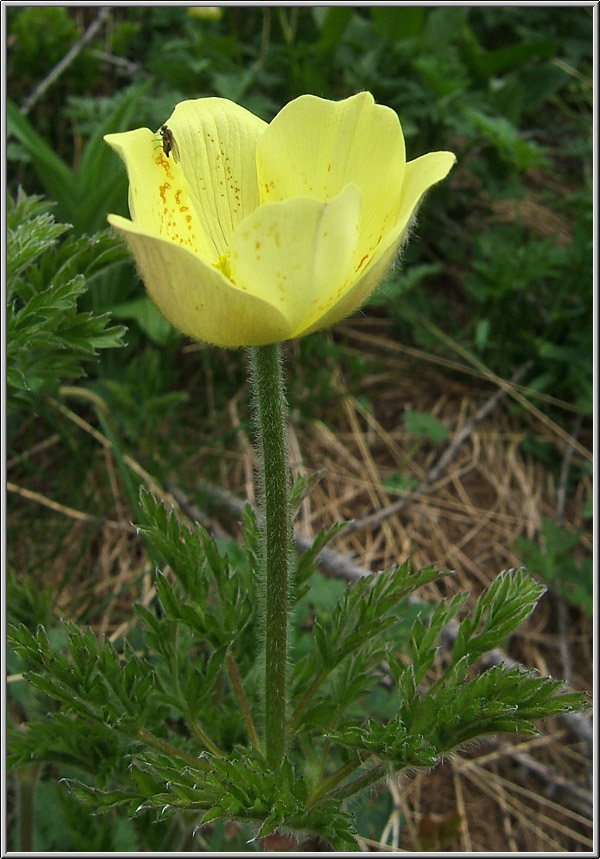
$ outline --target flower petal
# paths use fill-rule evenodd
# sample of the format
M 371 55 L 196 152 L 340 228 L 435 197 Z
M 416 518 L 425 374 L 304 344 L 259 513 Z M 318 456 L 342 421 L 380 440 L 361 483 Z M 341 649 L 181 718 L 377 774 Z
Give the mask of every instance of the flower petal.
M 273 120 L 259 140 L 257 150 L 258 176 L 262 203 L 298 196 L 307 196 L 324 201 L 332 200 L 348 182 L 358 185 L 363 194 L 360 236 L 355 258 L 355 265 L 364 264 L 397 220 L 400 210 L 406 158 L 404 140 L 398 117 L 392 109 L 375 104 L 371 93 L 363 92 L 339 102 L 328 101 L 311 95 L 304 95 L 287 104 Z
M 232 237 L 230 263 L 231 277 L 236 286 L 261 297 L 284 314 L 292 331 L 310 325 L 329 311 L 343 293 L 353 272 L 352 262 L 358 237 L 358 226 L 361 208 L 361 191 L 354 185 L 349 185 L 328 204 L 304 197 L 262 205 L 239 225 Z
M 426 154 L 407 163 L 402 195 L 402 202 L 400 215 L 395 229 L 401 233 L 405 231 L 409 225 L 424 194 L 430 187 L 444 179 L 448 174 L 457 160 L 453 152 L 440 151 Z
M 322 317 L 305 328 L 294 332 L 294 337 L 299 337 L 331 326 L 350 315 L 364 304 L 384 277 L 393 261 L 398 249 L 398 243 L 389 245 L 385 250 L 365 272 L 341 297 L 339 301 Z
M 264 345 L 289 339 L 291 331 L 285 317 L 278 309 L 261 298 L 238 289 L 218 270 L 178 244 L 146 233 L 135 224 L 120 216 L 110 215 L 108 219 L 110 224 L 124 235 L 136 260 L 139 271 L 150 296 L 162 314 L 178 329 L 193 339 L 228 348 L 244 346 Z
M 124 133 L 106 135 L 104 139 L 120 155 L 126 166 L 129 179 L 129 208 L 132 220 L 140 230 L 149 234 L 167 238 L 193 251 L 209 261 L 217 261 L 203 227 L 196 214 L 187 189 L 187 185 L 181 169 L 172 156 L 168 157 L 164 153 L 161 138 L 145 127 Z
M 446 177 L 456 160 L 455 154 L 449 152 L 433 152 L 407 163 L 403 190 L 401 210 L 398 220 L 382 241 L 374 254 L 364 267 L 362 274 L 331 310 L 314 324 L 293 336 L 299 336 L 334 324 L 352 313 L 366 301 L 383 278 L 407 235 L 409 225 L 424 194 L 430 187 Z
M 177 143 L 179 161 L 187 182 L 191 199 L 208 236 L 215 259 L 226 252 L 230 237 L 238 223 L 259 205 L 258 184 L 256 166 L 256 151 L 257 141 L 268 126 L 265 122 L 237 104 L 223 98 L 204 98 L 184 101 L 178 104 L 166 124 Z
M 178 328 L 193 338 L 227 347 L 262 345 L 298 336 L 332 324 L 352 312 L 366 300 L 385 273 L 407 233 L 419 201 L 429 187 L 446 176 L 456 158 L 448 152 L 431 153 L 406 165 L 402 128 L 394 111 L 375 103 L 370 93 L 361 93 L 338 103 L 303 95 L 284 108 L 269 125 L 227 99 L 208 98 L 181 102 L 157 134 L 145 129 L 105 137 L 126 163 L 130 181 L 129 198 L 132 221 L 110 215 L 109 222 L 126 236 L 150 294 L 161 311 Z

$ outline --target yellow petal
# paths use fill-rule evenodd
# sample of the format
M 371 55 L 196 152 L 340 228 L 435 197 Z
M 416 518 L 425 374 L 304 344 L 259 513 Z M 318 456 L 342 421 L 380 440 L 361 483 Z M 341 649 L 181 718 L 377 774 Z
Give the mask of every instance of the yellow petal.
M 132 220 L 111 216 L 109 222 L 126 236 L 151 297 L 169 321 L 192 338 L 227 347 L 262 345 L 298 336 L 332 324 L 352 312 L 367 299 L 395 257 L 425 190 L 446 176 L 455 160 L 451 153 L 432 153 L 407 164 L 401 127 L 395 112 L 375 104 L 371 94 L 362 93 L 337 103 L 305 95 L 286 106 L 269 125 L 232 102 L 212 98 L 181 102 L 158 134 L 145 129 L 105 137 L 126 163 L 130 181 L 129 197 Z
M 346 290 L 338 302 L 322 317 L 307 327 L 294 333 L 294 337 L 302 336 L 331 326 L 353 313 L 364 304 L 385 276 L 396 255 L 399 244 L 387 246 L 387 248 L 358 280 L 353 282 L 348 290 Z
M 400 215 L 395 229 L 402 234 L 409 225 L 424 194 L 432 186 L 445 178 L 448 174 L 456 161 L 456 157 L 452 152 L 440 151 L 426 154 L 407 163 L 402 195 L 402 202 Z
M 197 214 L 204 226 L 215 260 L 225 253 L 232 233 L 239 222 L 259 205 L 259 199 L 256 163 L 256 147 L 258 139 L 267 127 L 265 122 L 233 102 L 219 98 L 205 98 L 180 102 L 166 124 L 171 131 L 177 144 L 179 160 Z
M 209 243 L 202 224 L 197 216 L 180 166 L 172 156 L 168 157 L 164 153 L 161 138 L 146 128 L 123 133 L 106 135 L 104 139 L 120 155 L 126 166 L 129 179 L 129 207 L 132 220 L 141 231 L 168 239 L 197 253 L 209 261 L 216 261 L 217 257 Z
M 371 93 L 363 92 L 339 102 L 328 101 L 311 95 L 302 96 L 287 104 L 273 120 L 259 140 L 257 150 L 258 176 L 262 202 L 280 200 L 296 196 L 307 196 L 324 201 L 332 200 L 348 182 L 358 185 L 363 194 L 359 241 L 354 262 L 357 268 L 370 258 L 399 215 L 405 167 L 405 144 L 399 120 L 393 109 L 375 104 Z
M 302 197 L 261 206 L 239 225 L 232 237 L 230 265 L 232 280 L 240 289 L 261 297 L 284 314 L 292 331 L 306 327 L 328 312 L 343 293 L 353 272 L 352 262 L 358 235 L 361 201 L 361 191 L 354 185 L 349 185 L 329 204 Z
M 396 223 L 383 239 L 361 273 L 342 296 L 339 302 L 323 317 L 306 329 L 295 334 L 297 336 L 330 326 L 349 315 L 365 303 L 387 272 L 405 238 L 412 219 L 425 192 L 433 185 L 446 177 L 456 160 L 455 155 L 449 152 L 433 152 L 407 163 L 402 193 L 400 214 Z
M 264 345 L 289 339 L 291 331 L 284 315 L 276 308 L 261 298 L 238 289 L 216 269 L 183 247 L 169 240 L 146 234 L 129 220 L 111 214 L 108 219 L 110 224 L 124 235 L 136 260 L 139 271 L 150 296 L 162 314 L 178 329 L 193 339 L 228 348 L 244 346 Z

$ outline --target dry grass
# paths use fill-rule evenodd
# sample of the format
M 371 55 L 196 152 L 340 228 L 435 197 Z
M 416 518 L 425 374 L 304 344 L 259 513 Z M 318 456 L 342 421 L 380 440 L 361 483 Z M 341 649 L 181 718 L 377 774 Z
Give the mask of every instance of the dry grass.
M 478 369 L 457 362 L 450 366 L 400 346 L 387 336 L 386 322 L 360 317 L 340 328 L 334 336 L 349 350 L 357 350 L 370 369 L 351 390 L 338 367 L 331 370 L 337 396 L 334 413 L 324 421 L 294 421 L 290 428 L 290 450 L 295 473 L 327 472 L 303 503 L 296 525 L 305 536 L 313 536 L 321 527 L 342 520 L 355 520 L 355 527 L 337 538 L 333 548 L 366 569 L 379 570 L 410 556 L 418 567 L 433 563 L 456 572 L 419 594 L 430 602 L 468 588 L 474 598 L 501 570 L 521 565 L 512 547 L 518 535 L 534 538 L 543 519 L 556 517 L 560 491 L 553 470 L 522 454 L 521 443 L 527 434 L 552 443 L 560 459 L 569 453 L 575 463 L 589 457 L 590 438 L 574 438 L 532 409 L 512 417 L 507 405 L 517 386 L 477 424 L 443 471 L 427 484 L 441 450 L 408 434 L 401 418 L 407 408 L 435 415 L 455 438 L 496 388 Z M 365 834 L 361 849 L 379 851 L 571 852 L 592 850 L 590 760 L 586 741 L 556 720 L 535 740 L 499 740 L 477 746 L 431 771 L 400 775 L 368 800 L 375 804 L 382 791 L 390 792 L 392 810 L 380 832 Z M 85 618 L 98 632 L 117 639 L 132 624 L 132 600 L 150 601 L 154 592 L 149 562 L 130 523 L 131 516 L 108 445 L 96 431 L 97 452 L 83 478 L 93 489 L 94 509 L 78 510 L 49 498 L 43 469 L 21 473 L 21 461 L 10 462 L 12 530 L 25 536 L 9 547 L 10 563 L 17 569 L 33 569 L 41 535 L 61 533 L 61 551 L 45 561 L 44 583 L 59 583 L 58 613 L 69 619 Z M 592 689 L 592 621 L 549 593 L 510 643 L 510 657 L 585 690 Z M 255 457 L 239 416 L 242 391 L 220 418 L 225 430 L 237 429 L 237 446 L 219 452 L 221 485 L 237 497 L 253 497 Z M 591 532 L 582 514 L 589 487 L 584 478 L 561 513 L 564 528 L 584 530 L 583 551 L 591 551 Z M 393 516 L 380 514 L 399 500 L 386 490 L 385 479 L 395 474 L 410 475 L 416 487 Z M 28 458 L 51 467 L 61 448 L 55 437 L 28 451 Z M 177 504 L 133 459 L 128 462 L 155 492 Z M 232 532 L 232 518 L 226 515 L 202 523 L 219 533 Z M 199 473 L 196 457 L 174 478 L 187 493 L 194 489 L 181 475 Z M 91 435 L 93 428 L 79 419 L 77 431 Z M 214 391 L 203 391 L 204 403 L 215 402 Z M 37 528 L 29 528 L 34 505 Z M 373 407 L 361 405 L 365 394 Z

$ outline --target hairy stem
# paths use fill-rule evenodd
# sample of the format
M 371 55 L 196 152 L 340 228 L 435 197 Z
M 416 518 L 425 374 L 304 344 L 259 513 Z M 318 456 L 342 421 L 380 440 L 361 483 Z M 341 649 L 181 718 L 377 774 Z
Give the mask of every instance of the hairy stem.
M 252 363 L 252 381 L 256 414 L 257 434 L 256 444 L 260 468 L 262 497 L 263 565 L 262 587 L 265 617 L 265 742 L 267 761 L 274 770 L 279 770 L 285 753 L 286 729 L 288 634 L 288 610 L 291 582 L 292 532 L 290 506 L 290 488 L 288 468 L 285 419 L 286 415 L 280 344 L 251 349 Z
M 327 796 L 337 799 L 344 799 L 353 795 L 359 792 L 382 779 L 386 775 L 387 769 L 386 764 L 380 763 L 375 765 L 353 781 L 337 789 L 330 792 Z
M 238 700 L 247 729 L 249 738 L 254 748 L 260 752 L 261 750 L 259 741 L 239 675 L 236 664 L 231 652 L 227 652 L 226 663 L 229 677 Z
M 167 742 L 144 729 L 140 729 L 137 733 L 137 738 L 159 750 L 174 759 L 180 758 L 189 762 L 190 765 L 196 768 L 205 770 L 210 769 L 210 764 L 201 758 L 187 753 L 173 746 Z
M 178 636 L 178 624 L 172 623 L 170 628 L 173 644 L 171 655 L 171 671 L 174 683 L 174 690 L 177 697 L 180 702 L 190 728 L 195 735 L 201 742 L 207 750 L 218 757 L 222 757 L 223 753 L 210 738 L 190 710 L 186 698 L 181 689 L 179 679 L 181 675 L 178 662 L 179 657 Z
M 33 851 L 34 847 L 33 842 L 35 827 L 35 798 L 37 785 L 42 766 L 41 763 L 36 762 L 23 765 L 17 770 L 19 835 L 19 849 L 25 853 Z
M 316 676 L 307 690 L 291 716 L 288 725 L 288 733 L 292 734 L 301 721 L 303 715 L 310 701 L 328 674 L 322 668 Z
M 363 764 L 361 759 L 349 762 L 318 785 L 309 797 L 307 805 L 311 806 L 318 802 L 324 796 L 330 792 L 342 781 Z

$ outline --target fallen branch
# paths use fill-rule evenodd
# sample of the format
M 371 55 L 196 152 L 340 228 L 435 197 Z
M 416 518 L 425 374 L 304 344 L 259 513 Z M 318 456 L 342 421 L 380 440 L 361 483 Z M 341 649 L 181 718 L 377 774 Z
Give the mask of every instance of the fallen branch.
M 500 388 L 484 403 L 471 419 L 467 421 L 438 460 L 427 473 L 424 479 L 418 487 L 404 494 L 394 503 L 373 513 L 349 523 L 338 536 L 344 536 L 377 526 L 385 519 L 398 513 L 411 501 L 423 495 L 439 478 L 456 455 L 459 449 L 472 434 L 477 424 L 485 418 L 509 392 L 510 386 L 519 382 L 533 363 L 529 360 L 518 369 L 506 387 Z
M 9 481 L 6 485 L 7 491 L 14 493 L 25 499 L 35 502 L 47 508 L 80 522 L 97 525 L 124 532 L 136 533 L 133 525 L 113 521 L 103 516 L 95 516 L 61 504 L 41 494 L 19 486 Z
M 464 359 L 470 363 L 490 381 L 507 391 L 513 399 L 551 430 L 553 434 L 567 444 L 571 443 L 576 451 L 585 459 L 591 462 L 593 461 L 593 453 L 573 438 L 558 424 L 543 413 L 513 387 L 511 382 L 506 381 L 492 372 L 470 352 L 452 339 L 424 317 L 420 316 L 419 319 L 428 330 L 458 353 Z
M 21 106 L 20 111 L 25 116 L 44 93 L 73 61 L 82 50 L 93 38 L 98 30 L 111 12 L 111 7 L 102 7 L 97 16 L 77 42 L 76 42 L 44 79 L 34 90 Z
M 113 66 L 122 74 L 129 77 L 149 77 L 149 75 L 141 69 L 140 65 L 125 58 L 116 56 L 99 50 L 91 50 L 90 54 L 105 63 Z
M 593 792 L 583 787 L 576 782 L 566 778 L 557 772 L 555 768 L 544 764 L 526 753 L 508 749 L 508 755 L 521 766 L 541 779 L 548 786 L 547 792 L 550 798 L 559 793 L 561 801 L 588 818 L 592 818 L 593 806 Z
M 356 581 L 372 573 L 354 562 L 350 556 L 324 548 L 318 558 L 319 565 L 333 576 L 351 581 Z M 242 517 L 244 507 L 249 503 L 235 497 L 225 490 L 204 483 L 199 486 L 199 493 L 206 498 L 209 509 L 213 507 L 234 517 L 239 521 Z M 203 518 L 203 512 L 195 505 L 172 483 L 167 483 L 167 489 L 170 494 L 177 502 L 185 514 L 193 521 L 200 522 Z M 295 546 L 299 555 L 303 554 L 313 546 L 313 539 L 305 536 L 294 531 L 293 537 Z

